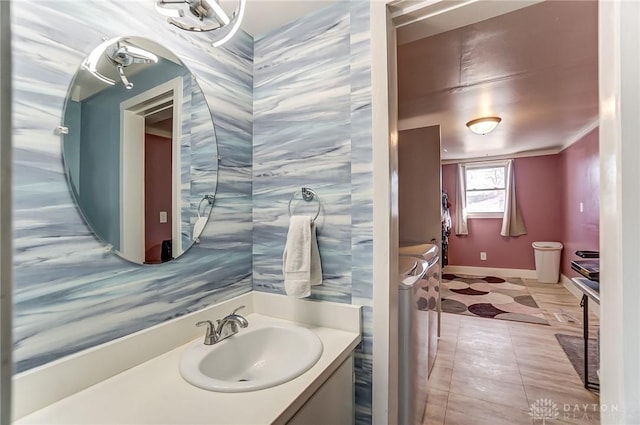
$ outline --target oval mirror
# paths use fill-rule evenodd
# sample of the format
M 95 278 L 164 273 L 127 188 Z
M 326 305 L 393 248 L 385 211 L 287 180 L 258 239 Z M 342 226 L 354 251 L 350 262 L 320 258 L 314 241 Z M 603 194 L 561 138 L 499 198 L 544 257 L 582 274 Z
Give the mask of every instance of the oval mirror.
M 169 261 L 185 253 L 199 237 L 210 215 L 216 190 L 218 158 L 214 124 L 203 93 L 190 71 L 175 54 L 156 42 L 139 37 L 119 37 L 104 42 L 95 48 L 79 67 L 68 90 L 63 116 L 62 149 L 67 180 L 76 203 L 84 219 L 95 235 L 122 257 L 137 264 L 155 264 Z

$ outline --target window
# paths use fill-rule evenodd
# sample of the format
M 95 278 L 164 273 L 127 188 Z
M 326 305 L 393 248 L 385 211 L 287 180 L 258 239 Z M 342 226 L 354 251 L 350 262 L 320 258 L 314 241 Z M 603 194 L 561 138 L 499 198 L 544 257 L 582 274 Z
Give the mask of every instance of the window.
M 486 165 L 477 166 L 475 165 L 467 165 L 465 173 L 466 203 L 466 208 L 467 216 L 472 217 L 500 217 L 504 211 L 506 191 L 505 189 L 506 179 L 506 163 Z

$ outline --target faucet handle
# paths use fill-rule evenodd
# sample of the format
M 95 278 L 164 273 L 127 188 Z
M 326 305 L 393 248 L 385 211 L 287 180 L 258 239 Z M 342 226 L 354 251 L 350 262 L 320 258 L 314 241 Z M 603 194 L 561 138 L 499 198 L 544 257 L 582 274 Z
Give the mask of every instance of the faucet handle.
M 207 329 L 205 337 L 205 345 L 210 345 L 216 342 L 215 340 L 216 334 L 215 327 L 213 323 L 209 320 L 203 320 L 205 321 L 200 321 L 196 323 L 196 326 L 200 327 L 201 326 L 207 326 Z
M 205 325 L 209 327 L 209 329 L 213 328 L 213 324 L 212 321 L 208 320 L 203 320 L 205 321 L 200 321 L 196 323 L 196 326 L 200 327 L 201 326 L 205 326 Z
M 238 311 L 246 307 L 245 305 L 242 305 L 238 307 L 234 310 L 233 311 L 230 315 L 235 315 L 237 312 Z

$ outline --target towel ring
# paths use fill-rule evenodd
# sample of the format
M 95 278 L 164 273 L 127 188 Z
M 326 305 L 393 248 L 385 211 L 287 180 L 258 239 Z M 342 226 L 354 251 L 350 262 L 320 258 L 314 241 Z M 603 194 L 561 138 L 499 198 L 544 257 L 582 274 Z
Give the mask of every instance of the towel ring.
M 315 222 L 319 215 L 320 214 L 321 204 L 320 198 L 315 191 L 309 188 L 302 187 L 301 191 L 302 199 L 305 201 L 309 202 L 315 199 L 318 204 L 316 215 L 313 217 L 312 222 Z M 298 191 L 295 191 L 292 195 L 289 201 L 288 205 L 288 209 L 289 217 L 293 216 L 293 211 L 292 213 L 291 205 Z
M 215 195 L 205 195 L 201 200 L 198 206 L 197 213 L 198 213 L 198 217 L 201 217 L 201 209 L 203 202 L 207 201 L 209 205 L 213 205 L 215 197 Z M 206 204 L 205 206 L 205 212 L 206 210 Z

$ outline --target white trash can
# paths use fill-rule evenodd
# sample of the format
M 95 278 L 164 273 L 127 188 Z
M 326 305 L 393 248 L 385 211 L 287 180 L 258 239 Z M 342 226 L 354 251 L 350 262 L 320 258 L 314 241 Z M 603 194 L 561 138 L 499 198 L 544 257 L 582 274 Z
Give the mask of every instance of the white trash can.
M 544 283 L 557 283 L 559 279 L 559 274 L 561 253 L 563 246 L 560 242 L 533 242 L 532 244 L 535 254 L 535 262 L 537 278 L 538 281 Z

